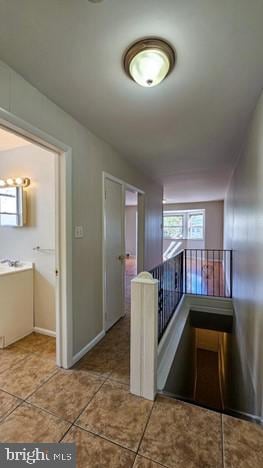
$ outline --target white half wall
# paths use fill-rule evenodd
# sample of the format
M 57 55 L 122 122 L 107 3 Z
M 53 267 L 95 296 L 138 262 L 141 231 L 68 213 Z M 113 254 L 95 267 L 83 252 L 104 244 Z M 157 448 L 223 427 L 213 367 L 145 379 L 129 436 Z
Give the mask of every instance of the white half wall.
M 73 187 L 72 200 L 73 222 L 72 229 L 74 233 L 74 225 L 83 225 L 84 237 L 80 239 L 73 239 L 73 326 L 74 330 L 73 345 L 73 351 L 76 355 L 103 330 L 102 301 L 102 171 L 109 173 L 140 189 L 145 192 L 145 230 L 144 269 L 149 269 L 160 263 L 162 254 L 162 206 L 163 188 L 141 173 L 130 164 L 109 145 L 97 137 L 47 98 L 4 63 L 0 61 L 0 107 L 6 110 L 66 144 L 72 148 L 72 168 L 73 174 L 72 183 Z
M 45 249 L 55 249 L 55 154 L 31 143 L 23 147 L 0 152 L 0 177 L 6 178 L 19 176 L 31 178 L 31 185 L 26 189 L 27 197 L 27 225 L 20 228 L 0 226 L 0 259 L 6 258 L 34 263 L 34 326 L 56 332 L 55 289 L 55 250 L 49 252 L 33 251 L 34 247 L 39 246 Z

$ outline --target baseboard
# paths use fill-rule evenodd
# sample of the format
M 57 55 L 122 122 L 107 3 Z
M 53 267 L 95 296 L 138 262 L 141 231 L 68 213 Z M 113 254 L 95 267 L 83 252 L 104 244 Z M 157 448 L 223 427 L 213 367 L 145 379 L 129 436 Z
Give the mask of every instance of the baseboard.
M 34 327 L 33 330 L 34 332 L 45 335 L 53 337 L 56 337 L 56 332 L 51 330 L 46 329 L 38 327 Z
M 0 349 L 2 349 L 6 348 L 6 347 L 11 345 L 24 338 L 32 333 L 32 329 L 29 329 L 26 333 L 23 333 L 23 334 L 12 338 L 7 340 L 5 336 L 0 337 Z
M 73 356 L 72 361 L 72 365 L 76 364 L 81 358 L 97 344 L 105 335 L 105 331 L 103 330 L 90 342 L 86 345 L 77 353 Z
M 236 410 L 234 410 L 227 408 L 225 412 L 226 414 L 230 416 L 239 418 L 254 422 L 258 424 L 263 425 L 263 418 L 260 417 L 252 414 Z

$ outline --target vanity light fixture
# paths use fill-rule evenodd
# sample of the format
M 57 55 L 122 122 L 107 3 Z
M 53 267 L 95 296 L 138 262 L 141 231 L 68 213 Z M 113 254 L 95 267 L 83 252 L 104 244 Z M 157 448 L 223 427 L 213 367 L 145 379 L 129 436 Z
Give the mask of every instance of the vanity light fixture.
M 135 82 L 144 87 L 153 87 L 161 83 L 171 72 L 175 66 L 176 58 L 176 53 L 172 46 L 165 40 L 158 38 L 146 38 L 138 41 L 131 45 L 124 55 L 124 68 L 128 76 Z
M 23 187 L 25 188 L 29 186 L 30 184 L 30 180 L 29 178 L 25 178 L 17 177 L 18 178 L 14 178 L 0 179 L 0 187 Z

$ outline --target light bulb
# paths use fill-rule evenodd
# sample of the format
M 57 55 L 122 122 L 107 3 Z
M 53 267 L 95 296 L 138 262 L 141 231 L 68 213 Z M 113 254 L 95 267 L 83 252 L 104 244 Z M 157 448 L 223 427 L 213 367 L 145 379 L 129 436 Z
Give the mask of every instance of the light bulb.
M 0 187 L 5 187 L 6 183 L 5 184 L 5 180 L 1 179 L 0 180 Z
M 12 178 L 8 178 L 6 181 L 7 185 L 12 186 L 14 185 L 14 180 Z
M 24 181 L 21 177 L 19 177 L 15 179 L 16 186 L 17 185 L 23 185 Z

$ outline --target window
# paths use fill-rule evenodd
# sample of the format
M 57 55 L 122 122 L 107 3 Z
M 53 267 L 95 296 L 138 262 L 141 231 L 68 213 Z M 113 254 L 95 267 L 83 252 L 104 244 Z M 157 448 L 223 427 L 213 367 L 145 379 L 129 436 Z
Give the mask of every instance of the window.
M 202 240 L 203 238 L 203 220 L 204 216 L 202 212 L 197 214 L 189 214 L 188 217 L 188 238 L 191 239 Z
M 167 215 L 165 216 L 164 217 L 164 237 L 168 239 L 182 239 L 183 237 L 184 225 L 184 216 L 182 215 Z
M 168 211 L 164 212 L 163 233 L 165 239 L 181 239 L 200 240 L 204 240 L 204 222 L 205 210 L 196 210 L 192 211 Z

